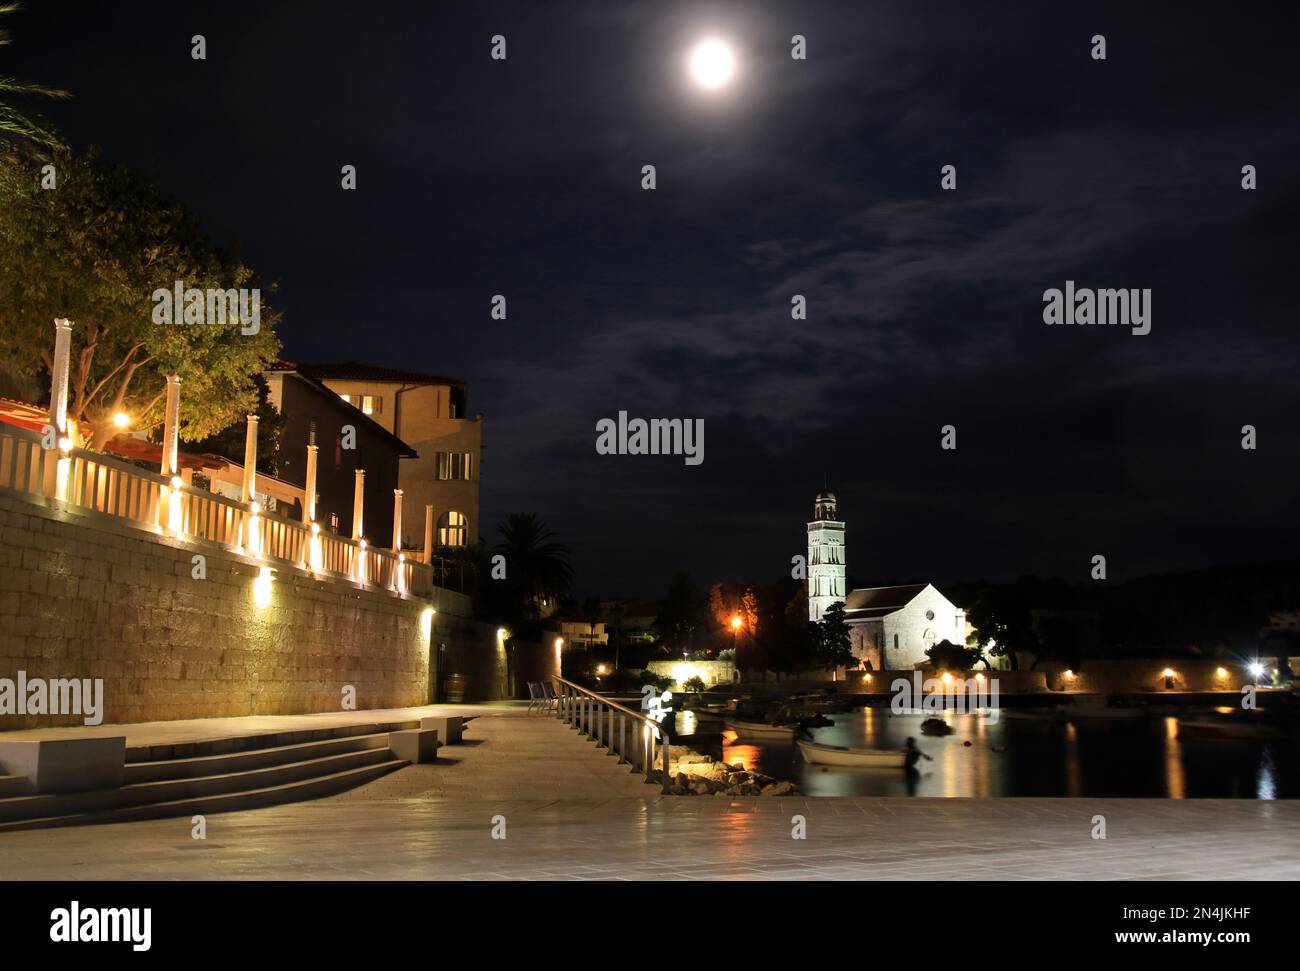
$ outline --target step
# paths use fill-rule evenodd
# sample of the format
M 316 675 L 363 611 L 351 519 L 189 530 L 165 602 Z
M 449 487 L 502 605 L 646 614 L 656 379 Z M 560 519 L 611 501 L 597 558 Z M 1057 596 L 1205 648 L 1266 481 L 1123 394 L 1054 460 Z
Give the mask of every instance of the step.
M 286 785 L 316 777 L 329 776 L 343 771 L 395 761 L 387 747 L 379 749 L 366 749 L 237 772 L 189 778 L 167 779 L 127 785 L 117 789 L 29 796 L 0 800 L 0 822 L 100 812 L 115 812 L 128 808 L 179 800 L 217 796 Z
M 205 755 L 167 760 L 129 762 L 125 767 L 124 784 L 129 785 L 158 781 L 235 773 L 348 752 L 389 747 L 389 735 L 386 731 L 372 734 L 355 735 L 224 754 Z
M 420 727 L 418 718 L 404 721 L 345 725 L 314 729 L 301 729 L 182 742 L 127 747 L 126 759 L 127 765 L 153 761 L 169 761 L 269 748 L 279 748 L 316 741 L 375 734 Z
M 0 774 L 0 798 L 15 796 L 25 795 L 27 782 L 26 777 L 22 776 Z
M 165 802 L 93 812 L 77 812 L 0 822 L 0 832 L 190 816 L 196 814 L 208 815 L 254 809 L 329 796 L 363 785 L 410 764 L 400 760 L 389 761 L 353 768 L 327 775 L 260 789 L 181 799 Z

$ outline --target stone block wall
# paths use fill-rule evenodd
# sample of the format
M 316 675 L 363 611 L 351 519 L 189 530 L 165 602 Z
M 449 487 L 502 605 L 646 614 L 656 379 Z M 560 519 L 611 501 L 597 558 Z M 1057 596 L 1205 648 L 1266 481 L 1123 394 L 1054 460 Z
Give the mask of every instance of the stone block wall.
M 0 489 L 0 678 L 78 678 L 104 679 L 104 723 L 204 717 L 339 711 L 345 686 L 355 687 L 357 709 L 400 707 L 428 703 L 434 678 L 425 611 L 437 606 L 436 632 L 469 611 L 468 598 L 443 590 L 432 603 L 328 578 L 276 561 L 268 600 L 260 606 L 253 591 L 262 563 L 212 545 L 176 540 L 103 514 Z M 81 716 L 0 715 L 0 731 L 82 723 Z M 206 557 L 206 579 L 194 579 L 194 554 Z

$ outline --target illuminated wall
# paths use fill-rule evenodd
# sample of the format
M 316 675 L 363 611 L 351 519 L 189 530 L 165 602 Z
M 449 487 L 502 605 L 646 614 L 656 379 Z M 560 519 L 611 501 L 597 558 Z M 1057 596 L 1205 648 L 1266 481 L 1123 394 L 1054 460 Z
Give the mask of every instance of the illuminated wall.
M 340 581 L 322 580 L 283 564 L 274 564 L 273 579 L 259 581 L 259 563 L 210 547 L 164 538 L 117 519 L 3 492 L 0 497 L 0 677 L 81 678 L 104 679 L 105 723 L 200 717 L 339 711 L 346 684 L 355 687 L 357 709 L 426 704 L 433 678 L 428 630 L 457 644 L 460 632 L 440 630 L 470 608 L 466 596 L 439 590 L 435 623 L 421 623 L 427 604 Z M 80 723 L 79 717 L 0 716 L 0 730 Z M 194 553 L 206 556 L 206 579 L 195 579 Z

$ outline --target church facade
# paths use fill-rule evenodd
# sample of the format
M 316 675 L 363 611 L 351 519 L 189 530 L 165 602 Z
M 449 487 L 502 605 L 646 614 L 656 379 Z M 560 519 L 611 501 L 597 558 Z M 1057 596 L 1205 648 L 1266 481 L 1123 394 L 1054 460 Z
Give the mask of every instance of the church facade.
M 845 523 L 837 519 L 837 503 L 834 495 L 825 491 L 816 497 L 813 521 L 808 523 L 808 590 L 809 620 L 818 622 L 830 604 L 843 601 L 854 654 L 868 668 L 875 670 L 909 669 L 926 661 L 926 649 L 944 639 L 958 645 L 966 643 L 966 614 L 929 583 L 854 589 L 845 594 L 846 574 Z

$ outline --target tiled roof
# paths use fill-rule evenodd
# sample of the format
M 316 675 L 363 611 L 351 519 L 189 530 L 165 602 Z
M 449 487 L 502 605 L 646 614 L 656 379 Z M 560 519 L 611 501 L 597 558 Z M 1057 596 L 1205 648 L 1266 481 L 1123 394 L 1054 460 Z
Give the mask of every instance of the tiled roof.
M 401 384 L 462 386 L 466 384 L 463 379 L 411 370 L 357 362 L 337 362 L 330 363 L 298 364 L 297 369 L 319 380 L 358 380 Z
M 850 591 L 845 601 L 845 612 L 859 612 L 856 616 L 883 616 L 905 606 L 928 586 L 927 583 L 855 589 Z

